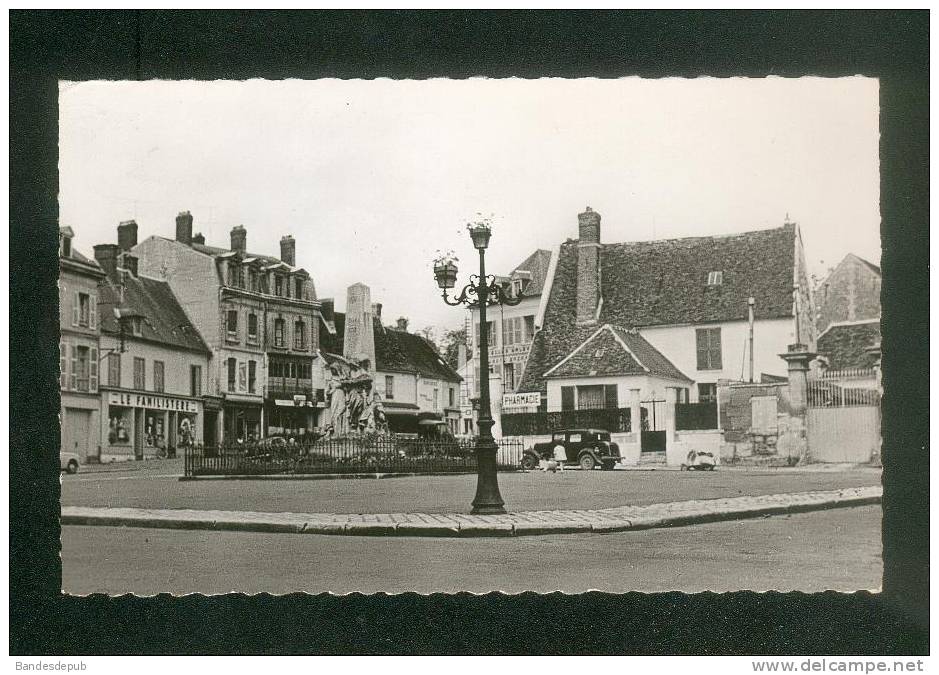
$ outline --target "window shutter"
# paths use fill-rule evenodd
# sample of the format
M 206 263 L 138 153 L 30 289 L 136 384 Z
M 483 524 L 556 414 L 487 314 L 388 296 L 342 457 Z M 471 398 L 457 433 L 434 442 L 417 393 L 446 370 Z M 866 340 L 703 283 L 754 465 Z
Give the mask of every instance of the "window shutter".
M 89 296 L 89 328 L 96 329 L 97 299 L 96 293 Z
M 574 410 L 574 386 L 561 386 L 561 406 L 562 410 Z
M 73 345 L 72 344 L 70 352 L 71 357 L 70 372 L 70 389 L 75 390 L 77 389 L 77 368 L 78 364 L 77 351 L 77 346 Z
M 72 315 L 72 326 L 79 326 L 79 311 L 80 305 L 79 298 L 79 294 L 76 290 L 73 294 Z
M 68 388 L 68 346 L 66 342 L 60 342 L 60 388 L 64 390 Z
M 707 333 L 706 329 L 696 329 L 697 370 L 708 369 L 708 346 Z
M 711 368 L 716 369 L 722 369 L 722 363 L 721 334 L 720 328 L 715 328 L 710 331 L 710 360 Z
M 615 409 L 619 407 L 618 404 L 617 385 L 613 384 L 614 385 L 605 385 L 605 407 L 609 409 Z
M 93 392 L 97 392 L 98 388 L 98 350 L 95 348 L 91 348 L 90 351 L 89 374 L 89 391 Z

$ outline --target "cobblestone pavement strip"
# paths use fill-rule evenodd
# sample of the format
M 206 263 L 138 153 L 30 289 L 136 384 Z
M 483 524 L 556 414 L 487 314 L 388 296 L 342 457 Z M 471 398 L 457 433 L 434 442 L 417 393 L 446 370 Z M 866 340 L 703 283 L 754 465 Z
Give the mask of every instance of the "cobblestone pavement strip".
M 836 490 L 687 501 L 592 510 L 519 512 L 501 515 L 437 514 L 407 513 L 384 514 L 274 513 L 238 511 L 80 507 L 62 507 L 62 525 L 119 525 L 137 527 L 358 535 L 439 536 L 504 536 L 572 532 L 606 532 L 682 525 L 719 520 L 739 519 L 779 513 L 862 505 L 881 502 L 882 492 L 880 485 Z

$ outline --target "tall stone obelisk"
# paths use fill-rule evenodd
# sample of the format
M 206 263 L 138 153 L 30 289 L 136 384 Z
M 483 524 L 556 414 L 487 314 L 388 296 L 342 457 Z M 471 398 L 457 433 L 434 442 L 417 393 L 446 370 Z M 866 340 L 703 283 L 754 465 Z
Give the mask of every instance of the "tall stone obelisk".
M 343 357 L 359 362 L 368 359 L 368 371 L 375 373 L 375 347 L 372 306 L 369 287 L 362 283 L 356 283 L 347 288 L 347 294 Z

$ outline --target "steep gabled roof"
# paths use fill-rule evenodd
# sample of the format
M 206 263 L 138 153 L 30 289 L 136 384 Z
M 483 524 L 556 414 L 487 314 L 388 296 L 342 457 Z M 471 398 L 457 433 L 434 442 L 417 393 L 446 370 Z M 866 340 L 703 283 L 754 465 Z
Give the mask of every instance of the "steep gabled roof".
M 538 249 L 521 263 L 515 267 L 509 277 L 521 272 L 528 272 L 530 275 L 530 279 L 522 294 L 524 296 L 532 296 L 539 295 L 542 291 L 546 281 L 552 253 L 548 250 Z
M 829 367 L 833 369 L 868 368 L 873 367 L 878 357 L 867 350 L 875 345 L 879 345 L 881 341 L 880 320 L 876 319 L 871 321 L 832 323 L 817 339 L 817 352 L 828 360 Z
M 211 353 L 197 330 L 189 320 L 174 295 L 167 282 L 144 276 L 135 277 L 127 275 L 123 283 L 123 302 L 120 285 L 111 278 L 99 288 L 98 300 L 101 332 L 115 335 L 119 334 L 119 326 L 112 310 L 117 307 L 142 315 L 141 336 L 127 336 L 160 343 L 166 346 L 198 352 Z
M 635 330 L 629 330 L 605 324 L 598 329 L 557 364 L 545 372 L 544 378 L 567 378 L 600 376 L 649 375 L 688 382 L 692 381 Z
M 602 305 L 598 323 L 639 328 L 662 325 L 684 325 L 747 319 L 747 298 L 755 297 L 755 319 L 791 317 L 797 231 L 795 225 L 788 224 L 779 228 L 729 235 L 607 244 L 602 245 L 600 269 Z M 576 320 L 578 240 L 568 240 L 561 245 L 549 296 L 546 303 L 542 328 L 536 333 L 519 391 L 547 391 L 542 375 L 592 335 L 598 326 L 578 326 Z M 720 285 L 708 285 L 709 272 L 719 272 L 723 278 Z
M 376 356 L 375 369 L 379 371 L 395 372 L 418 373 L 424 377 L 454 382 L 463 380 L 453 369 L 449 367 L 431 344 L 420 335 L 385 327 L 381 323 L 379 317 L 373 317 L 373 326 Z M 319 325 L 320 347 L 324 354 L 342 355 L 344 346 L 345 313 L 331 311 L 330 305 L 326 304 L 322 316 L 323 320 Z M 331 331 L 329 324 L 334 327 L 335 332 Z

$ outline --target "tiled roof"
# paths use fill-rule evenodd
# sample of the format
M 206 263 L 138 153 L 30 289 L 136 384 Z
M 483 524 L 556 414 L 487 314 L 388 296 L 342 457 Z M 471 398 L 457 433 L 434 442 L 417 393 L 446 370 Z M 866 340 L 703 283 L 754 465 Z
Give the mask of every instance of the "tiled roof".
M 876 274 L 879 276 L 882 276 L 882 272 L 880 267 L 860 257 L 855 254 L 851 254 Z
M 118 307 L 143 315 L 139 338 L 186 350 L 209 353 L 209 349 L 182 309 L 167 282 L 143 276 L 127 276 L 124 281 L 123 302 L 121 302 L 120 288 L 111 278 L 99 288 L 99 315 L 102 332 L 118 335 L 119 327 L 112 308 Z
M 877 360 L 877 356 L 866 351 L 870 347 L 881 343 L 880 319 L 866 322 L 856 322 L 830 325 L 817 339 L 817 352 L 828 359 L 829 367 L 833 369 L 868 368 L 872 367 Z
M 459 382 L 462 378 L 446 364 L 433 346 L 425 339 L 419 335 L 384 327 L 376 316 L 373 323 L 376 357 L 375 369 L 379 371 L 419 373 L 424 377 Z M 323 320 L 320 324 L 320 349 L 327 354 L 342 355 L 344 344 L 345 313 L 332 311 L 330 303 L 326 303 L 323 308 Z M 335 327 L 335 335 L 326 326 L 330 321 Z
M 648 326 L 705 323 L 747 319 L 747 298 L 755 297 L 755 319 L 791 317 L 796 230 L 793 224 L 779 228 L 749 232 L 733 235 L 605 244 L 601 248 L 601 287 L 602 305 L 599 323 L 638 328 Z M 598 326 L 578 326 L 576 322 L 577 274 L 577 240 L 568 240 L 561 247 L 541 330 L 536 333 L 529 360 L 518 391 L 547 391 L 541 374 L 556 364 L 593 333 Z M 709 272 L 722 272 L 722 284 L 708 286 Z
M 513 274 L 520 271 L 526 271 L 531 274 L 531 278 L 522 295 L 527 296 L 539 295 L 543 290 L 546 280 L 552 254 L 549 250 L 538 249 L 522 262 L 513 269 Z
M 86 257 L 73 247 L 71 247 L 69 256 L 60 256 L 60 263 L 64 262 L 73 264 L 72 269 L 86 269 L 93 274 L 103 275 L 105 273 L 97 261 Z
M 558 364 L 546 372 L 544 376 L 552 378 L 627 375 L 652 375 L 676 380 L 691 381 L 685 375 L 636 331 L 616 327 L 606 324 L 598 329 L 586 340 L 579 345 Z

